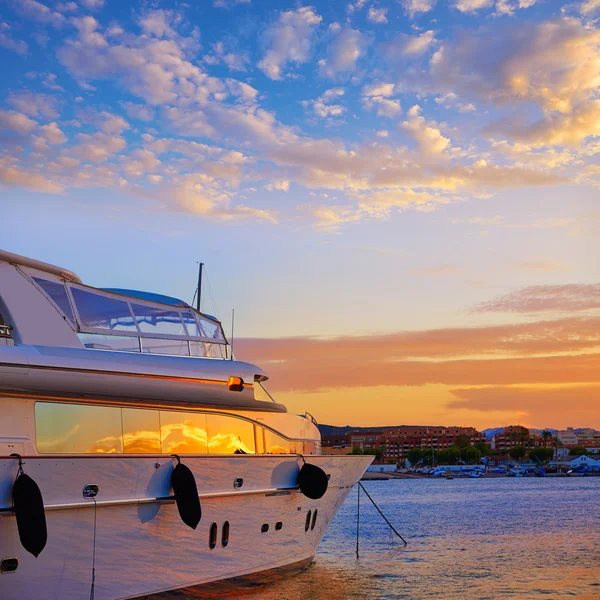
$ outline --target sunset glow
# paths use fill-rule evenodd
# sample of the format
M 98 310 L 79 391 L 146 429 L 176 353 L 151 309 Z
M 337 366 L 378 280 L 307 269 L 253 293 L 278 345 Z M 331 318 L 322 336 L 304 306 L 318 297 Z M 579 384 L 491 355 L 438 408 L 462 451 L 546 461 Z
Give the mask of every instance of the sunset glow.
M 363 426 L 412 424 L 498 426 L 518 423 L 530 427 L 600 427 L 600 3 L 596 1 L 555 2 L 536 0 L 355 0 L 309 3 L 239 0 L 126 4 L 109 0 L 20 0 L 1 4 L 0 49 L 4 75 L 0 91 L 0 173 L 3 249 L 73 269 L 88 285 L 142 289 L 192 300 L 198 260 L 207 264 L 202 310 L 221 318 L 228 336 L 235 307 L 235 357 L 261 365 L 270 377 L 265 387 L 292 412 L 310 411 L 321 423 Z M 174 444 L 188 442 L 180 431 Z

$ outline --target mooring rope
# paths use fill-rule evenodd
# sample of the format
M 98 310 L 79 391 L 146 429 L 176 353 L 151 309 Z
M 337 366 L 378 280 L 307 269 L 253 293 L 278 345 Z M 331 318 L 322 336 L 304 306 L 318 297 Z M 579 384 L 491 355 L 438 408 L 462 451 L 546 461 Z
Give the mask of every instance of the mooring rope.
M 356 536 L 356 554 L 357 560 L 359 557 L 359 531 L 360 509 L 360 489 L 361 485 L 357 486 L 357 513 Z
M 408 544 L 408 543 L 398 531 L 394 527 L 383 513 L 370 495 L 359 480 L 357 488 L 358 492 L 357 513 L 356 545 L 356 554 L 357 560 L 359 557 L 359 530 L 360 508 L 360 492 L 361 488 L 363 491 L 384 520 L 397 537 L 401 539 L 405 546 Z
M 93 544 L 92 575 L 92 579 L 90 593 L 90 600 L 94 600 L 95 588 L 95 570 L 96 548 L 96 536 L 97 514 L 97 509 L 96 498 L 92 497 L 94 504 L 94 514 L 93 537 Z

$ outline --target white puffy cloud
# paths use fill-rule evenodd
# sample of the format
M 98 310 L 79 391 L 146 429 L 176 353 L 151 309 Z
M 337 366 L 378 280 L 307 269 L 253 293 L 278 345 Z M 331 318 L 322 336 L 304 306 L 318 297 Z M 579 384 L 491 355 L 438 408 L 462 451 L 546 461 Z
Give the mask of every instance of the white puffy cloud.
M 322 17 L 316 13 L 313 7 L 302 7 L 292 11 L 281 11 L 278 20 L 267 28 L 265 35 L 269 42 L 269 47 L 258 66 L 269 78 L 276 80 L 282 79 L 284 67 L 291 62 L 298 64 L 306 63 L 310 56 L 311 47 L 313 42 L 316 28 L 322 21 Z
M 56 122 L 53 122 L 46 125 L 41 126 L 38 131 L 42 137 L 48 144 L 55 145 L 59 145 L 63 144 L 67 141 L 67 137 L 63 132 L 58 126 Z
M 6 102 L 19 111 L 33 117 L 57 118 L 59 114 L 57 109 L 58 105 L 56 98 L 47 94 L 30 92 L 31 91 L 22 91 L 10 94 Z
M 319 61 L 319 66 L 321 74 L 330 78 L 335 78 L 339 75 L 346 75 L 353 72 L 356 68 L 357 61 L 364 55 L 369 44 L 369 38 L 364 34 L 357 30 L 351 28 L 329 27 L 333 34 L 333 38 L 328 47 L 327 51 L 326 58 Z
M 405 10 L 410 16 L 414 16 L 419 13 L 425 13 L 431 11 L 435 6 L 438 0 L 400 0 Z
M 13 51 L 22 56 L 26 54 L 28 49 L 26 42 L 20 40 L 16 40 L 11 37 L 10 32 L 11 26 L 7 23 L 0 20 L 0 46 L 8 49 Z
M 450 140 L 443 136 L 437 124 L 433 121 L 427 121 L 421 115 L 421 109 L 417 104 L 408 111 L 408 120 L 404 122 L 400 125 L 401 129 L 410 135 L 417 143 L 419 150 L 426 156 L 434 156 L 442 154 L 449 146 Z
M 494 4 L 494 0 L 455 0 L 454 4 L 454 8 L 462 12 L 466 13 L 475 12 L 481 9 L 490 7 Z
M 16 0 L 13 4 L 14 9 L 25 18 L 42 23 L 51 25 L 54 27 L 60 27 L 66 23 L 66 19 L 61 13 L 53 11 L 46 5 L 36 0 Z
M 31 119 L 24 114 L 16 111 L 10 111 L 0 110 L 0 129 L 6 129 L 21 134 L 28 134 L 37 126 L 37 122 Z
M 586 16 L 590 16 L 594 14 L 600 10 L 600 0 L 585 0 L 581 5 L 580 10 L 582 15 Z
M 391 83 L 378 83 L 365 86 L 362 91 L 362 102 L 364 107 L 368 110 L 376 110 L 377 116 L 396 117 L 402 112 L 400 101 L 396 99 L 390 98 L 394 93 L 395 84 Z
M 306 107 L 311 107 L 318 117 L 325 118 L 340 117 L 348 110 L 342 105 L 335 103 L 338 99 L 344 96 L 345 92 L 343 88 L 333 88 L 326 91 L 314 101 L 304 101 L 303 104 Z
M 370 22 L 375 23 L 387 23 L 387 14 L 388 8 L 381 8 L 379 9 L 374 7 L 370 7 L 367 14 L 367 18 Z
M 208 64 L 225 64 L 231 71 L 247 71 L 250 61 L 247 55 L 226 50 L 223 42 L 218 42 L 212 45 L 212 54 L 204 55 L 203 60 Z
M 152 121 L 155 117 L 153 108 L 143 104 L 139 104 L 131 102 L 123 102 L 122 105 L 125 110 L 130 118 L 145 121 Z
M 562 18 L 542 23 L 523 22 L 517 25 L 496 28 L 484 27 L 472 32 L 462 32 L 454 42 L 444 43 L 431 59 L 431 73 L 433 85 L 449 91 L 460 89 L 461 93 L 470 94 L 501 104 L 532 101 L 545 111 L 569 112 L 575 104 L 587 100 L 596 93 L 600 79 L 600 31 L 586 28 L 577 19 Z M 510 44 L 500 47 L 498 42 L 503 39 L 510 37 Z

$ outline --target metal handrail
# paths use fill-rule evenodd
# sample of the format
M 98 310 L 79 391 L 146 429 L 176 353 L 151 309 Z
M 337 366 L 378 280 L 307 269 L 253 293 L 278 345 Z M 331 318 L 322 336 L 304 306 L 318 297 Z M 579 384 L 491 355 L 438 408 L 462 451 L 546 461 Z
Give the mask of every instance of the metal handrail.
M 314 425 L 318 427 L 318 423 L 314 416 L 308 412 L 306 411 L 304 416 L 307 420 L 311 421 Z

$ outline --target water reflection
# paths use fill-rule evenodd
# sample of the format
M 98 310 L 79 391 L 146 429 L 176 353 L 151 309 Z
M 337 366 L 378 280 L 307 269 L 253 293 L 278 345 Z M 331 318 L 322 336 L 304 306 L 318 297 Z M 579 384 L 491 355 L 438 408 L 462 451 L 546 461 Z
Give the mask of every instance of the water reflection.
M 369 491 L 410 543 L 406 548 L 395 540 L 373 507 L 361 500 L 360 561 L 355 558 L 356 493 L 349 496 L 329 530 L 311 567 L 297 575 L 254 589 L 240 589 L 215 595 L 199 592 L 173 598 L 239 598 L 257 600 L 368 600 L 434 599 L 438 600 L 557 599 L 576 597 L 582 600 L 598 600 L 600 596 L 600 531 L 598 526 L 600 511 L 600 478 L 456 480 L 452 481 L 406 480 L 365 483 Z

